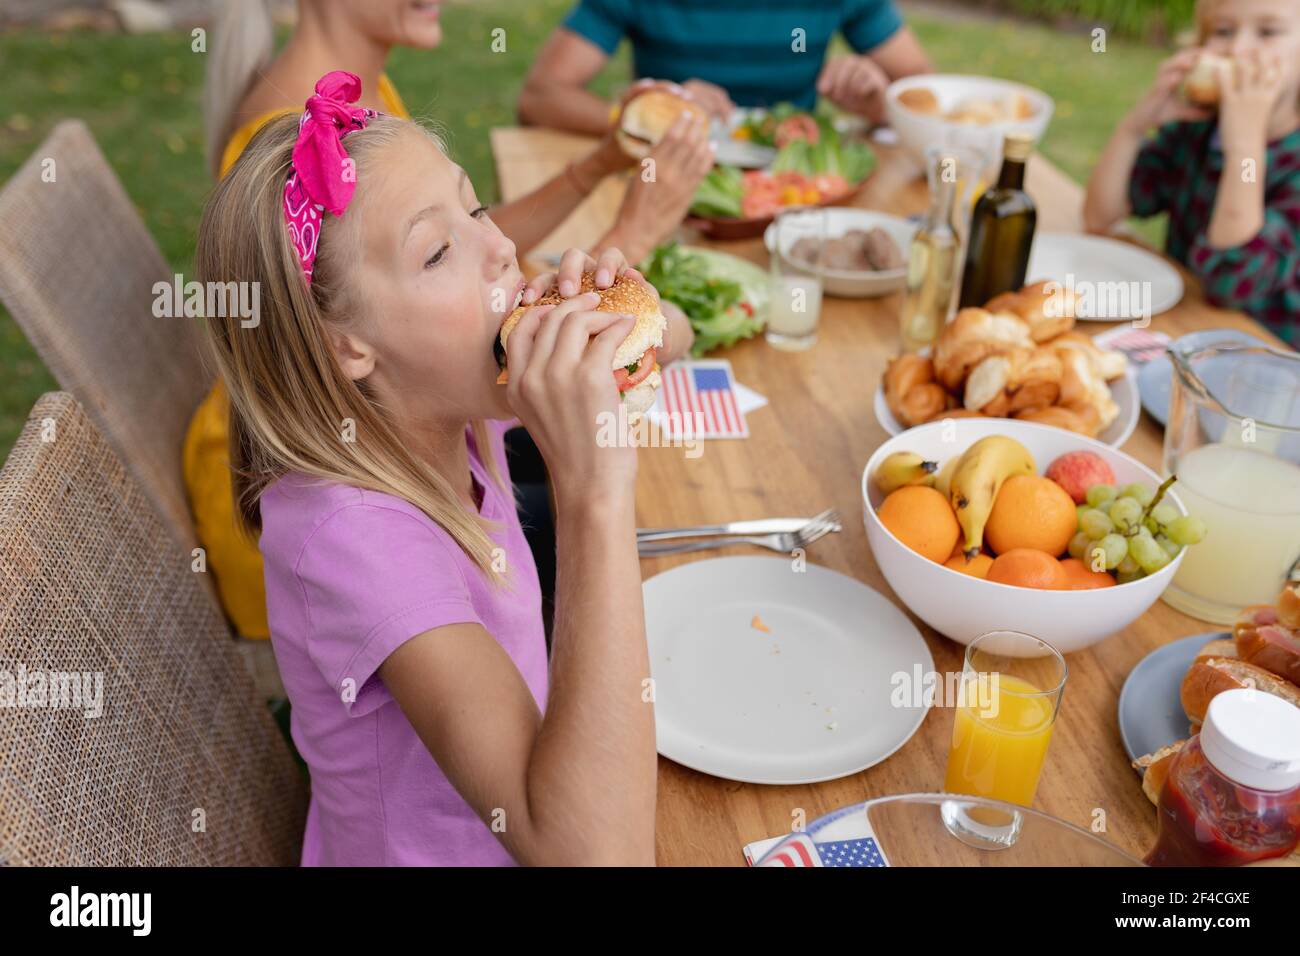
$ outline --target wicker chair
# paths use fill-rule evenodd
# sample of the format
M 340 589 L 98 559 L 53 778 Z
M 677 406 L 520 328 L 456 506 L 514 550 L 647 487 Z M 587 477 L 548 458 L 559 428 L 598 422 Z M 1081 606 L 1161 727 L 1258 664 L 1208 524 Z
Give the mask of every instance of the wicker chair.
M 152 501 L 176 541 L 192 549 L 197 542 L 181 472 L 180 453 L 190 418 L 213 380 L 202 362 L 192 319 L 154 317 L 155 282 L 172 282 L 173 274 L 84 123 L 74 120 L 60 123 L 0 193 L 0 297 L 61 386 L 78 398 Z M 237 639 L 239 651 L 265 698 L 285 696 L 268 641 Z M 215 595 L 210 576 L 201 581 Z
M 212 376 L 203 368 L 191 319 L 153 317 L 154 283 L 172 282 L 172 272 L 83 122 L 62 121 L 0 192 L 0 297 L 62 388 L 76 395 L 157 507 L 178 542 L 194 542 L 195 535 L 181 475 L 180 452 L 190 417 L 211 385 Z
M 168 534 L 148 497 L 71 395 L 57 392 L 41 397 L 0 474 L 0 853 L 0 865 L 296 865 L 305 818 L 305 782 L 236 652 L 227 624 L 191 566 L 190 552 Z M 30 705 L 37 673 L 102 674 L 102 716 L 85 716 L 95 709 L 87 696 L 75 710 Z M 16 682 L 25 669 L 29 706 L 12 707 Z

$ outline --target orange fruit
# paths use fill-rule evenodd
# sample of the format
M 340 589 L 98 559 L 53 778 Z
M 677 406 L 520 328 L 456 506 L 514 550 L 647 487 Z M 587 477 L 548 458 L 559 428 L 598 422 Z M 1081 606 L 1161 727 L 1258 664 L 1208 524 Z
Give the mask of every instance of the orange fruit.
M 1044 551 L 1026 548 L 1013 548 L 998 556 L 989 567 L 986 577 L 989 581 L 1015 586 L 1042 589 L 1066 589 L 1068 580 L 1066 573 L 1055 556 Z
M 1059 562 L 1066 576 L 1067 581 L 1066 588 L 1073 590 L 1091 589 L 1114 586 L 1116 582 L 1115 577 L 1104 571 L 1093 571 L 1090 566 L 1075 558 L 1067 558 Z
M 963 552 L 960 541 L 957 546 L 947 560 L 944 566 L 961 573 L 980 578 L 985 578 L 993 561 L 992 557 L 981 552 L 968 560 Z
M 984 530 L 984 540 L 993 551 L 999 555 L 1014 549 L 1034 549 L 1055 556 L 1065 551 L 1071 538 L 1077 532 L 1077 513 L 1075 504 L 1067 492 L 1054 481 L 1037 475 L 1017 475 L 1005 481 L 998 493 Z
M 934 489 L 926 486 L 907 486 L 896 490 L 886 497 L 877 512 L 880 522 L 907 547 L 937 563 L 945 562 L 956 545 L 960 531 L 952 506 L 944 496 Z

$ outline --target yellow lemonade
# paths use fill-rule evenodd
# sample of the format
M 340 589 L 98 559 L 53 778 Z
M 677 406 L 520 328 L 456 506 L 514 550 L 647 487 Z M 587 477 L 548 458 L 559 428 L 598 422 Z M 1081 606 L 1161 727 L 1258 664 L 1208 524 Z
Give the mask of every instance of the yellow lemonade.
M 1043 761 L 1051 738 L 1054 715 L 1054 698 L 1021 678 L 1004 674 L 980 674 L 968 685 L 966 698 L 957 708 L 944 788 L 948 792 L 992 798 L 1028 807 L 1032 804 Z

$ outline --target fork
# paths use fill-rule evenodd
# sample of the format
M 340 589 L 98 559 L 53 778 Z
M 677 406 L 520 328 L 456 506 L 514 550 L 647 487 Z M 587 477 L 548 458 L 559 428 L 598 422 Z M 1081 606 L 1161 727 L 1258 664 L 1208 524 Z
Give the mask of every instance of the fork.
M 840 527 L 838 514 L 834 510 L 823 518 L 814 519 L 798 531 L 754 536 L 735 536 L 689 541 L 648 542 L 639 545 L 638 550 L 641 557 L 673 555 L 744 544 L 765 548 L 776 552 L 787 553 L 804 548 Z

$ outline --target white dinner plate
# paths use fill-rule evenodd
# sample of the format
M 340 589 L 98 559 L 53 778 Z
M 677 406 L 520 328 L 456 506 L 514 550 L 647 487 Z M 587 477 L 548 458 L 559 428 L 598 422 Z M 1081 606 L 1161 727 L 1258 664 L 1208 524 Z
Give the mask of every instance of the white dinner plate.
M 1133 244 L 1099 236 L 1047 232 L 1035 234 L 1026 275 L 1027 284 L 1047 280 L 1073 287 L 1077 294 L 1090 296 L 1092 305 L 1082 302 L 1086 314 L 1077 315 L 1079 321 L 1122 321 L 1139 319 L 1143 313 L 1142 305 L 1149 305 L 1149 315 L 1157 315 L 1177 305 L 1184 293 L 1183 281 L 1177 270 L 1164 259 Z
M 1097 436 L 1097 440 L 1116 448 L 1121 447 L 1131 435 L 1140 415 L 1141 402 L 1134 368 L 1130 365 L 1123 376 L 1108 383 L 1118 410 L 1117 418 Z M 893 415 L 885 400 L 882 383 L 876 388 L 873 406 L 877 420 L 890 436 L 898 435 L 907 429 Z
M 722 778 L 761 784 L 811 784 L 852 774 L 884 760 L 901 747 L 919 727 L 927 710 L 910 696 L 912 685 L 934 670 L 933 659 L 919 631 L 891 601 L 855 579 L 810 563 L 799 572 L 792 557 L 718 557 L 675 567 L 644 582 L 647 635 L 654 686 L 658 752 L 687 767 Z M 753 626 L 756 617 L 769 632 Z

